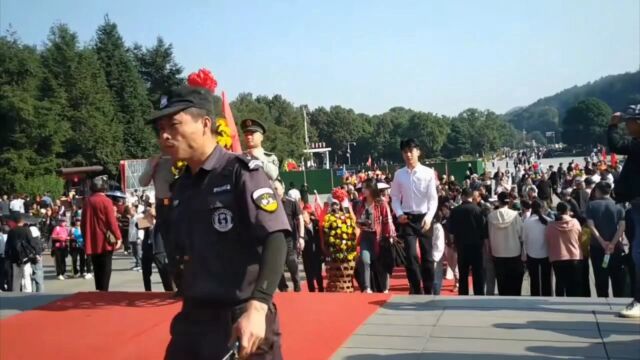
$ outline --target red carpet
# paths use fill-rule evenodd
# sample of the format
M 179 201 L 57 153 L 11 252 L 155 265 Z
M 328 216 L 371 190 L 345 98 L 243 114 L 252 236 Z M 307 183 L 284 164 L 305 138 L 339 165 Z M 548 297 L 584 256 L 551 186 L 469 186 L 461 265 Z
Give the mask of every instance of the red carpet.
M 127 293 L 123 292 L 93 293 L 79 293 L 37 309 L 13 316 L 0 321 L 0 359 L 143 359 L 162 359 L 169 336 L 169 325 L 173 315 L 179 311 L 181 304 L 167 294 L 157 293 Z M 276 295 L 283 334 L 283 350 L 285 359 L 328 359 L 355 330 L 375 311 L 387 301 L 390 295 L 380 294 L 333 294 L 281 293 Z

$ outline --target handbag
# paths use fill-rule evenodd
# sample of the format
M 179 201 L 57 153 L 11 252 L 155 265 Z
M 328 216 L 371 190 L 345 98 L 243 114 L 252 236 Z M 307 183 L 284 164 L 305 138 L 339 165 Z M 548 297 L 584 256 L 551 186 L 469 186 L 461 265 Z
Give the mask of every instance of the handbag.
M 115 236 L 111 231 L 107 230 L 105 233 L 105 237 L 106 241 L 109 245 L 115 245 L 117 242 L 117 240 Z

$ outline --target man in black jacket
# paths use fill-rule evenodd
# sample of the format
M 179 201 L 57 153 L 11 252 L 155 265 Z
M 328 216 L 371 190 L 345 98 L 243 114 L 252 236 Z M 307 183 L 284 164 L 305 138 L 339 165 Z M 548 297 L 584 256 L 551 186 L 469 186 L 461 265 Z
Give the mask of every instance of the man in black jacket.
M 615 183 L 615 199 L 619 202 L 631 202 L 631 208 L 630 217 L 632 221 L 626 226 L 633 226 L 633 239 L 629 239 L 632 245 L 632 255 L 635 265 L 635 290 L 634 299 L 625 309 L 620 312 L 621 317 L 640 318 L 640 284 L 639 280 L 640 266 L 640 226 L 640 185 L 637 180 L 640 173 L 640 104 L 630 106 L 624 114 L 617 113 L 612 116 L 608 130 L 608 142 L 610 151 L 618 154 L 627 155 L 624 165 Z M 620 139 L 617 128 L 622 121 L 626 122 L 626 128 L 632 139 Z
M 538 193 L 538 198 L 546 203 L 547 207 L 552 208 L 552 195 L 553 197 L 552 189 L 552 185 L 550 181 L 549 181 L 544 173 L 542 173 L 541 177 L 536 186 Z
M 29 228 L 25 223 L 22 214 L 15 214 L 16 227 L 9 231 L 7 241 L 5 247 L 5 257 L 7 257 L 13 266 L 13 274 L 12 291 L 32 292 L 32 283 L 31 276 L 32 272 L 31 263 L 41 260 L 37 254 L 37 250 L 39 246 L 33 237 Z
M 480 207 L 472 201 L 474 195 L 472 189 L 466 188 L 462 190 L 461 196 L 463 203 L 452 210 L 449 220 L 449 231 L 458 253 L 458 263 L 460 280 L 459 287 L 459 295 L 469 295 L 469 290 L 468 277 L 470 267 L 473 275 L 473 281 L 474 295 L 484 295 L 484 278 L 483 255 L 483 247 L 487 237 L 487 231 L 486 220 Z
M 554 194 L 558 195 L 559 181 L 558 173 L 554 170 L 554 166 L 553 165 L 549 165 L 549 173 L 548 178 L 552 188 L 553 194 Z

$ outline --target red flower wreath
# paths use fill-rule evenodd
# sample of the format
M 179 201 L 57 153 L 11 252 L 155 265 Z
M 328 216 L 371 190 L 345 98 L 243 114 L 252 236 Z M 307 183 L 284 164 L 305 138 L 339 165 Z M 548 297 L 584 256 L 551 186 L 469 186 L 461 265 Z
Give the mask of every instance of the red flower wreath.
M 332 191 L 332 198 L 337 201 L 341 204 L 346 200 L 348 199 L 348 195 L 346 191 L 340 188 L 337 188 Z
M 189 86 L 196 87 L 202 87 L 208 89 L 214 94 L 217 86 L 217 81 L 212 73 L 207 69 L 203 68 L 197 72 L 191 73 L 188 77 L 187 82 Z

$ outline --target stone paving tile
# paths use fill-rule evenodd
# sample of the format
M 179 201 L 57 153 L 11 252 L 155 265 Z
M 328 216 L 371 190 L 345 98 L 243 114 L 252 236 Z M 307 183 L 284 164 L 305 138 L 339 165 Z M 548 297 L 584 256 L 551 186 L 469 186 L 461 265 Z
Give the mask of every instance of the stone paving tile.
M 360 335 L 370 335 L 393 336 L 423 337 L 425 338 L 429 336 L 433 328 L 432 326 L 424 326 L 420 325 L 414 326 L 383 324 L 385 325 L 365 324 L 358 329 L 355 334 Z
M 568 356 L 558 357 L 553 356 L 531 355 L 507 355 L 496 352 L 492 353 L 480 354 L 472 352 L 468 353 L 446 351 L 440 352 L 434 352 L 428 351 L 423 353 L 420 360 L 512 360 L 516 359 L 521 360 L 521 359 L 528 360 L 544 360 L 564 358 L 572 358 Z M 605 357 L 599 358 L 595 357 L 589 359 L 596 359 L 609 360 Z M 578 357 L 572 357 L 577 359 Z
M 395 350 L 374 349 L 360 348 L 342 348 L 332 356 L 331 360 L 377 360 L 381 359 L 390 360 L 419 360 L 423 359 L 424 354 L 415 351 Z
M 640 337 L 635 337 L 635 339 L 628 340 L 624 341 L 611 341 L 607 340 L 606 345 L 608 353 L 611 358 L 626 359 L 631 359 L 635 360 L 640 359 Z
M 42 306 L 54 301 L 61 299 L 70 295 L 68 294 L 25 293 L 3 292 L 0 295 L 0 319 Z
M 440 315 L 439 313 L 435 313 L 422 316 L 422 315 L 415 316 L 407 315 L 384 315 L 376 313 L 367 320 L 366 324 L 393 325 L 413 325 L 432 326 L 436 324 Z
M 473 353 L 478 354 L 495 354 L 508 355 L 513 357 L 522 355 L 543 356 L 569 357 L 588 358 L 606 358 L 606 354 L 601 343 L 584 343 L 562 342 L 530 341 L 502 340 L 486 340 L 480 339 L 466 340 L 446 338 L 430 338 L 425 346 L 424 351 L 434 351 L 445 352 L 453 349 L 457 352 Z
M 458 314 L 454 311 L 446 310 L 438 323 L 439 326 L 463 326 L 511 329 L 546 329 L 550 330 L 557 329 L 563 329 L 586 330 L 597 331 L 597 325 L 595 319 L 588 321 L 571 321 L 570 319 L 552 320 L 535 320 L 535 317 L 527 318 L 522 317 L 518 318 L 499 318 L 486 313 L 479 313 L 475 315 L 464 315 Z
M 427 339 L 426 337 L 387 336 L 359 335 L 354 335 L 345 343 L 344 348 L 384 349 L 407 350 L 420 351 L 423 349 Z
M 547 330 L 526 328 L 518 329 L 504 329 L 480 327 L 469 327 L 447 326 L 440 325 L 431 330 L 430 338 L 449 338 L 472 339 L 505 340 L 539 341 L 554 342 L 571 342 L 578 343 L 582 342 L 589 343 L 602 343 L 597 329 L 587 330 L 576 330 L 554 331 Z M 468 342 L 474 340 L 464 340 Z

